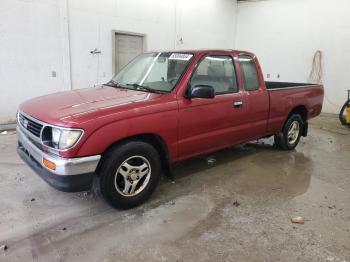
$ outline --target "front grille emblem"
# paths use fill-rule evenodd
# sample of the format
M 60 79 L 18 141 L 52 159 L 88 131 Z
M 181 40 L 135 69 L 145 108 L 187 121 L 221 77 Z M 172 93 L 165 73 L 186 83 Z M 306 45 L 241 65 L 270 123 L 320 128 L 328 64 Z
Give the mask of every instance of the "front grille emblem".
M 28 126 L 28 120 L 24 119 L 23 121 L 23 125 L 26 129 Z

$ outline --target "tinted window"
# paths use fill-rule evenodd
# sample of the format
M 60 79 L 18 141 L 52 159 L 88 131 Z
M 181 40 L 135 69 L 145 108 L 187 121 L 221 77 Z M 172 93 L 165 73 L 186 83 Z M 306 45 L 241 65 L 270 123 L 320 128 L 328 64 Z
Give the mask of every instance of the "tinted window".
M 209 85 L 213 87 L 216 94 L 232 92 L 238 92 L 235 70 L 231 56 L 206 56 L 200 63 L 196 69 L 191 79 L 190 83 L 192 87 L 199 85 Z
M 239 56 L 239 60 L 244 77 L 245 86 L 245 90 L 249 91 L 258 90 L 259 86 L 259 82 L 258 75 L 255 63 L 253 59 L 249 56 Z

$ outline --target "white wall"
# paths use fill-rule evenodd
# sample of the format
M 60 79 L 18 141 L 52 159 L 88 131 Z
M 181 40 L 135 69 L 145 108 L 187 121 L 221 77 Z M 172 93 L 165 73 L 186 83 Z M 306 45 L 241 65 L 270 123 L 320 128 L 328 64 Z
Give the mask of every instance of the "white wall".
M 73 88 L 81 88 L 103 83 L 109 80 L 112 76 L 112 30 L 146 34 L 146 50 L 167 49 L 212 48 L 233 48 L 234 44 L 236 9 L 236 0 L 133 0 L 1 0 L 0 11 L 0 124 L 14 119 L 17 108 L 19 103 L 32 97 Z M 101 49 L 101 54 L 93 55 L 89 52 L 96 48 Z M 52 71 L 57 73 L 57 77 L 52 77 Z
M 183 48 L 187 49 L 194 48 L 222 48 L 234 48 L 236 24 L 236 9 L 237 5 L 236 0 L 178 0 L 177 17 L 177 48 Z M 182 38 L 183 42 L 182 45 L 179 39 Z
M 170 49 L 174 47 L 174 1 L 153 0 L 151 5 L 150 1 L 136 0 L 121 1 L 99 0 L 100 1 L 91 0 L 87 1 L 79 0 L 70 0 L 69 5 L 70 29 L 71 49 L 72 61 L 71 59 L 73 88 L 80 88 L 90 86 L 97 84 L 104 83 L 112 78 L 112 64 L 113 60 L 112 53 L 112 31 L 114 30 L 145 34 L 146 36 L 146 45 L 147 49 Z M 102 54 L 89 54 L 94 48 L 98 48 Z
M 146 50 L 194 48 L 233 48 L 236 10 L 236 2 L 231 0 L 155 0 L 151 1 L 137 0 L 69 0 L 69 16 L 72 63 L 72 78 L 73 88 L 79 88 L 103 83 L 109 80 L 113 75 L 112 68 L 112 30 L 132 32 L 146 35 Z M 95 48 L 101 49 L 101 54 L 92 56 L 89 52 Z
M 30 0 L 23 1 L 15 0 L 1 0 L 0 7 L 0 123 L 4 123 L 14 121 L 18 104 L 24 100 L 36 96 L 54 92 L 64 90 L 69 88 L 69 63 L 66 18 L 66 8 L 65 1 L 47 0 L 38 0 L 34 1 Z M 56 71 L 56 77 L 52 77 L 52 71 Z
M 133 0 L 1 0 L 0 13 L 0 124 L 13 121 L 19 103 L 32 97 L 73 88 L 80 88 L 102 83 L 112 78 L 112 31 L 117 30 L 145 34 L 147 50 L 165 49 L 215 48 L 237 48 L 255 52 L 260 58 L 265 74 L 271 74 L 270 80 L 305 82 L 308 78 L 311 68 L 313 54 L 318 49 L 322 50 L 324 55 L 324 82 L 326 94 L 324 111 L 337 113 L 345 99 L 350 73 L 350 19 L 348 15 L 350 8 L 350 0 L 337 0 L 336 4 L 328 0 L 271 0 L 240 3 L 236 14 L 236 0 L 155 0 L 151 1 Z M 96 47 L 103 52 L 99 55 L 89 54 Z M 52 77 L 52 72 L 56 72 L 56 77 Z M 282 75 L 279 80 L 277 74 Z
M 319 48 L 323 53 L 323 63 L 325 94 L 326 95 L 323 112 L 338 113 L 346 98 L 346 90 L 350 88 L 350 18 L 349 14 L 350 8 L 350 0 L 331 1 L 327 0 L 268 0 L 266 1 L 246 2 L 238 4 L 238 9 L 236 43 L 236 48 L 255 52 L 259 58 L 266 77 L 267 74 L 271 74 L 270 80 L 302 82 L 307 81 L 311 70 L 313 55 Z M 278 73 L 281 77 L 277 78 Z

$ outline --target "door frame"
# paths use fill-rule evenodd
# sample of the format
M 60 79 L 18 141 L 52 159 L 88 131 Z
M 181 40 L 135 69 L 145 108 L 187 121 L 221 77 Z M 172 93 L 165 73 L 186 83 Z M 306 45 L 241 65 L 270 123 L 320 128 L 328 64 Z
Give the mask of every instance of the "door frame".
M 145 52 L 146 50 L 146 43 L 147 37 L 146 39 L 146 34 L 141 33 L 137 33 L 133 32 L 116 30 L 112 30 L 112 71 L 113 77 L 116 73 L 116 36 L 119 35 L 135 36 L 142 37 L 143 41 L 142 46 L 142 52 Z

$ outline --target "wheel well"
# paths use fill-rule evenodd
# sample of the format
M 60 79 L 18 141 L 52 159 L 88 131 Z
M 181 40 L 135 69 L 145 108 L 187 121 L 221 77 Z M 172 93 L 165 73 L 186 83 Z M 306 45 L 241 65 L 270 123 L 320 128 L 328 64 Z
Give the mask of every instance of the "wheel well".
M 304 124 L 307 120 L 307 116 L 308 112 L 306 107 L 304 106 L 298 106 L 294 108 L 293 109 L 289 114 L 286 120 L 287 121 L 291 115 L 296 114 L 298 114 L 302 117 Z
M 306 137 L 308 132 L 308 125 L 307 121 L 308 113 L 307 108 L 304 106 L 298 106 L 294 108 L 293 109 L 289 114 L 287 117 L 283 126 L 284 127 L 286 123 L 290 117 L 290 116 L 294 114 L 298 114 L 300 115 L 302 119 L 304 124 L 303 123 L 302 132 L 302 136 Z
M 168 149 L 166 144 L 162 137 L 158 135 L 154 134 L 139 134 L 141 135 L 137 135 L 129 137 L 119 140 L 112 144 L 102 153 L 102 157 L 101 160 L 103 159 L 103 155 L 109 150 L 113 147 L 114 147 L 122 143 L 124 143 L 130 141 L 142 141 L 146 142 L 150 144 L 158 151 L 161 161 L 162 166 L 164 173 L 168 172 L 170 169 L 170 165 Z M 99 165 L 101 165 L 103 161 L 100 161 Z

